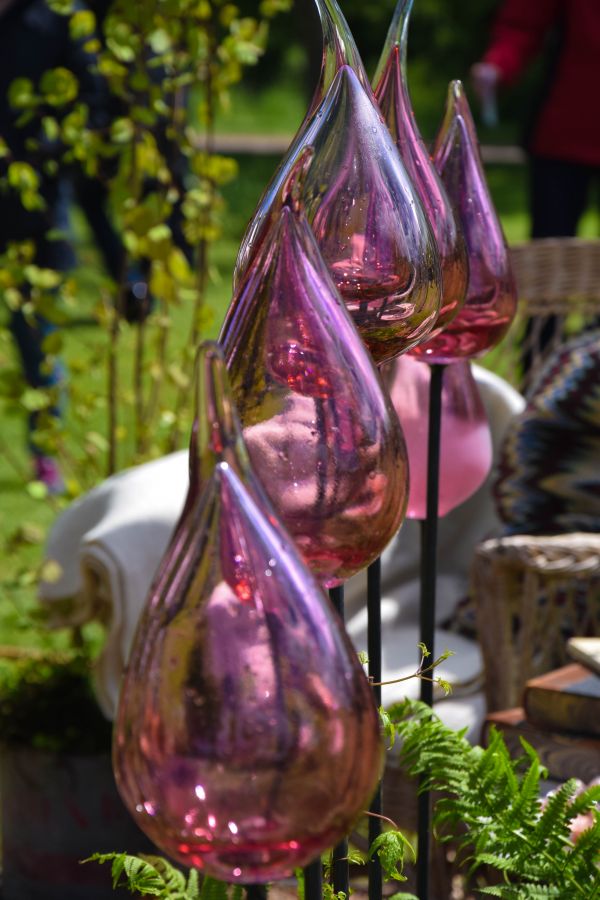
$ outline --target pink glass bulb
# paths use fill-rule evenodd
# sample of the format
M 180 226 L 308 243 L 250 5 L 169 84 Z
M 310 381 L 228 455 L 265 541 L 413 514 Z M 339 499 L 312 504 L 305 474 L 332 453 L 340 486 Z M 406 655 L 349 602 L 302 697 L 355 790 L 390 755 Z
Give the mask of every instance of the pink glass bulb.
M 437 247 L 424 210 L 372 97 L 365 91 L 351 68 L 342 66 L 306 134 L 314 150 L 314 161 L 308 172 L 303 194 L 307 214 L 320 250 L 361 336 L 377 365 L 411 348 L 431 331 L 439 312 L 441 279 Z
M 122 690 L 115 729 L 113 758 L 118 787 L 134 819 L 155 844 L 175 860 L 226 881 L 263 882 L 281 878 L 311 860 L 344 836 L 369 801 L 382 767 L 382 748 L 378 718 L 369 685 L 336 612 L 302 562 L 294 546 L 269 507 L 258 504 L 226 380 L 224 364 L 216 345 L 207 345 L 199 353 L 197 370 L 201 384 L 190 463 L 197 476 L 191 483 L 184 513 L 152 587 L 135 639 Z
M 336 0 L 315 0 L 323 32 L 323 52 L 319 79 L 306 115 L 293 140 L 262 196 L 252 219 L 248 225 L 239 249 L 234 270 L 233 282 L 235 290 L 249 266 L 261 240 L 268 229 L 272 215 L 277 216 L 280 207 L 282 187 L 303 147 L 307 147 L 306 131 L 341 66 L 348 65 L 352 67 L 364 88 L 370 92 L 369 82 L 352 34 Z
M 407 491 L 407 473 L 405 447 L 399 423 L 371 359 L 353 325 L 331 279 L 299 202 L 292 197 L 302 189 L 297 179 L 307 160 L 302 156 L 288 183 L 281 213 L 268 234 L 229 309 L 220 336 L 251 462 L 281 519 L 316 577 L 329 588 L 373 562 L 396 532 L 403 518 Z
M 468 361 L 459 361 L 444 368 L 442 394 L 439 492 L 438 515 L 443 516 L 469 498 L 481 485 L 489 472 L 492 461 L 492 449 L 491 434 L 486 412 Z M 404 432 L 409 456 L 410 482 L 407 518 L 426 519 L 429 397 L 431 371 L 429 366 L 409 356 L 403 356 L 382 368 L 382 376 L 389 388 L 391 399 L 400 419 Z
M 400 156 L 420 198 L 435 236 L 440 259 L 442 280 L 442 305 L 434 328 L 429 337 L 409 352 L 425 355 L 430 362 L 447 361 L 436 358 L 434 337 L 449 324 L 464 303 L 467 288 L 468 266 L 465 244 L 449 200 L 420 134 L 410 100 L 407 83 L 406 62 L 408 27 L 413 0 L 399 0 L 388 33 L 374 81 L 375 97 L 398 149 Z
M 459 313 L 442 332 L 414 352 L 426 359 L 441 362 L 480 357 L 502 340 L 516 313 L 516 292 L 505 239 L 487 186 L 479 152 L 476 131 L 463 87 L 459 81 L 450 83 L 445 114 L 435 145 L 434 162 L 454 208 L 464 235 L 469 263 L 469 274 L 466 301 Z

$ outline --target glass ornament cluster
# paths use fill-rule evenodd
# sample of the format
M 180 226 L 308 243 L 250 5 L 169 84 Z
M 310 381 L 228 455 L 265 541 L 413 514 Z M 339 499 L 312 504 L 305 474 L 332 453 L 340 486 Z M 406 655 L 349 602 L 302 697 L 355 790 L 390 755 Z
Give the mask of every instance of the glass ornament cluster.
M 182 514 L 151 588 L 125 674 L 115 729 L 114 764 L 119 791 L 140 827 L 167 855 L 224 880 L 251 883 L 275 880 L 316 858 L 343 837 L 368 804 L 382 771 L 382 741 L 371 688 L 338 616 L 323 588 L 333 587 L 373 562 L 396 533 L 405 514 L 423 517 L 426 425 L 423 418 L 430 363 L 450 365 L 442 396 L 442 515 L 466 498 L 485 476 L 490 459 L 489 431 L 468 362 L 499 342 L 515 313 L 514 293 L 505 242 L 485 183 L 472 119 L 461 84 L 453 82 L 432 159 L 416 127 L 406 81 L 406 46 L 411 0 L 398 2 L 372 91 L 351 33 L 335 0 L 315 0 L 323 28 L 323 57 L 319 81 L 307 115 L 260 202 L 240 247 L 234 274 L 234 294 L 217 344 L 206 344 L 198 351 L 196 406 L 190 446 L 190 486 Z M 470 458 L 463 477 L 453 478 L 458 445 Z

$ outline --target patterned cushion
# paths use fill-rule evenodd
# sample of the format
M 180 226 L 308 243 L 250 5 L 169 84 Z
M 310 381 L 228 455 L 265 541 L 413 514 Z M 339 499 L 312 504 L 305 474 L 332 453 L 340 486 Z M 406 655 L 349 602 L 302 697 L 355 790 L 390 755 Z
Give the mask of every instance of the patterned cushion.
M 600 330 L 594 330 L 567 343 L 551 357 L 532 387 L 531 395 L 524 412 L 513 420 L 507 432 L 500 456 L 494 490 L 499 516 L 505 524 L 507 534 L 547 534 L 581 531 L 600 532 Z

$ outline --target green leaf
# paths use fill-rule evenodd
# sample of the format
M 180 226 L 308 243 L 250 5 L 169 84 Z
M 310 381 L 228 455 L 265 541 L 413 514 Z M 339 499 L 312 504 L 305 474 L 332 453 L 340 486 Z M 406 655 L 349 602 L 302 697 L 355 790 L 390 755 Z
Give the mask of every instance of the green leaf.
M 78 10 L 72 16 L 69 23 L 69 29 L 71 38 L 76 41 L 86 38 L 93 34 L 96 28 L 96 22 L 94 13 L 89 10 Z
M 10 106 L 15 109 L 26 109 L 37 104 L 37 97 L 34 91 L 32 80 L 22 77 L 12 81 L 9 87 L 7 97 Z
M 61 274 L 53 269 L 41 268 L 35 265 L 28 265 L 24 267 L 23 272 L 26 279 L 32 286 L 50 290 L 57 287 L 61 281 Z
M 408 848 L 414 857 L 414 849 L 403 833 L 395 829 L 381 833 L 373 842 L 369 851 L 369 859 L 377 852 L 382 866 L 385 878 L 403 881 L 407 878 L 402 874 L 405 852 Z
M 39 176 L 29 163 L 19 161 L 15 161 L 8 166 L 7 176 L 9 185 L 19 191 L 37 191 L 39 184 Z
M 132 141 L 134 134 L 134 125 L 130 118 L 122 117 L 115 119 L 111 126 L 111 138 L 114 142 L 119 144 L 128 143 Z
M 42 500 L 48 497 L 49 492 L 46 484 L 40 481 L 31 481 L 26 486 L 27 493 L 35 500 Z
M 151 33 L 147 39 L 153 52 L 159 55 L 166 53 L 171 49 L 171 39 L 166 29 L 162 28 L 158 28 Z
M 63 67 L 59 67 L 45 71 L 40 80 L 40 89 L 44 95 L 46 102 L 53 106 L 62 106 L 76 99 L 78 92 L 78 81 L 74 74 L 69 70 Z
M 29 412 L 36 412 L 46 408 L 49 406 L 50 402 L 47 392 L 43 389 L 27 388 L 23 393 L 20 401 L 23 408 Z

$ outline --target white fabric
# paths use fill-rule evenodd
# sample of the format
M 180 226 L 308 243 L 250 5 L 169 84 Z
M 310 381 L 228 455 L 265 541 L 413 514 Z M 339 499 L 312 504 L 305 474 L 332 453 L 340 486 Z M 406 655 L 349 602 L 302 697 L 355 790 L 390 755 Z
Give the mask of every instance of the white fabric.
M 57 581 L 41 583 L 39 593 L 57 626 L 99 619 L 107 626 L 106 639 L 95 671 L 95 687 L 101 707 L 109 719 L 115 716 L 120 681 L 136 628 L 154 573 L 166 548 L 184 502 L 188 479 L 187 452 L 182 451 L 112 476 L 74 503 L 58 518 L 49 535 L 45 558 L 57 561 L 62 571 Z M 414 671 L 417 651 L 419 539 L 417 523 L 407 522 L 382 556 L 386 625 L 384 629 L 384 678 L 399 677 L 397 672 Z M 438 623 L 446 620 L 466 590 L 468 569 L 476 542 L 496 531 L 497 523 L 487 481 L 477 494 L 440 522 L 439 539 Z M 510 418 L 521 411 L 524 401 L 505 381 L 476 366 L 475 373 L 492 425 L 494 451 Z M 448 648 L 457 651 L 440 672 L 458 685 L 475 684 L 482 667 L 477 647 L 463 638 L 437 631 L 436 653 Z M 447 699 L 437 705 L 444 719 L 458 728 L 469 724 L 474 737 L 483 712 L 481 694 Z M 346 592 L 349 629 L 358 648 L 365 644 L 364 579 L 359 576 L 348 583 Z M 384 690 L 386 704 L 419 689 L 415 680 Z
M 101 708 L 109 718 L 114 718 L 120 680 L 133 638 L 138 619 L 154 575 L 181 511 L 188 487 L 188 453 L 181 451 L 117 474 L 107 479 L 75 502 L 59 516 L 50 533 L 45 558 L 57 561 L 63 574 L 54 582 L 40 582 L 39 597 L 49 607 L 51 624 L 61 626 L 99 619 L 106 624 L 106 639 L 95 670 L 95 688 Z M 65 603 L 57 604 L 57 614 L 52 616 L 52 600 L 70 600 L 65 614 Z

